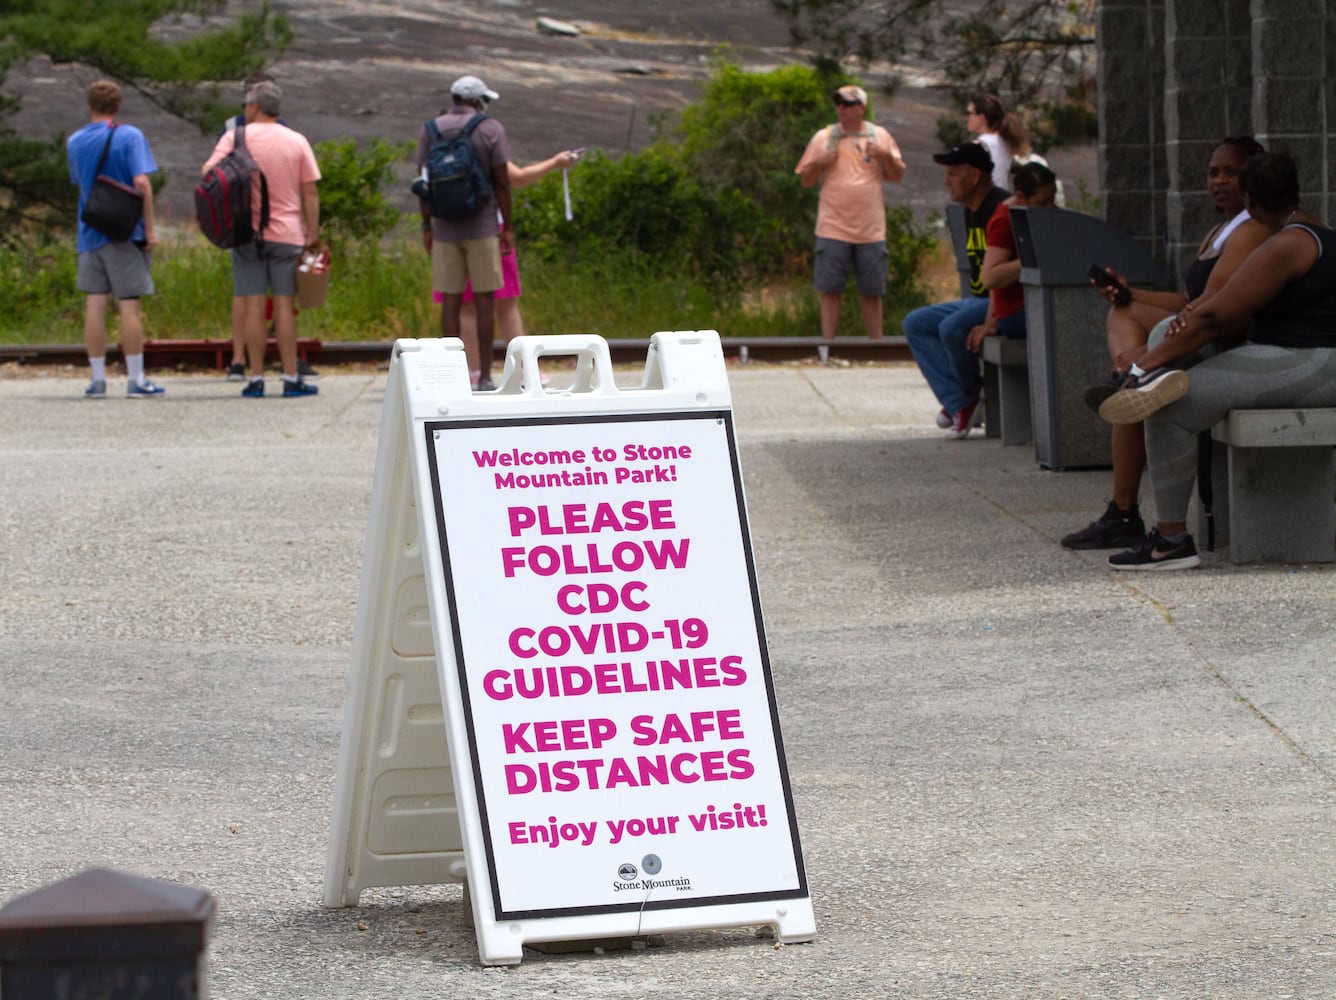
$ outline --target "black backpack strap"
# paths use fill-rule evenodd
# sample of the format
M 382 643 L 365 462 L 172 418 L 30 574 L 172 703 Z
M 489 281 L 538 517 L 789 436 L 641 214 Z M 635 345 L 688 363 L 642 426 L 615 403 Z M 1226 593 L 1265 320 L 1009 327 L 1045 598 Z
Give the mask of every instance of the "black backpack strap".
M 427 120 L 424 126 L 428 134 L 429 143 L 433 144 L 441 140 L 442 135 L 436 123 L 435 117 Z
M 263 233 L 269 223 L 270 209 L 266 178 L 262 171 L 258 169 L 258 163 L 256 171 L 259 175 L 261 192 L 260 223 L 254 239 L 258 249 L 263 247 Z M 244 136 L 245 122 L 238 124 L 234 132 L 234 149 L 246 149 Z
M 1206 551 L 1214 551 L 1215 543 L 1215 524 L 1212 506 L 1213 502 L 1213 454 L 1214 448 L 1211 429 L 1199 432 L 1197 443 L 1198 447 L 1197 464 L 1198 497 L 1206 527 Z
M 101 174 L 107 161 L 117 123 L 110 121 L 108 128 L 108 134 L 95 170 L 95 177 Z
M 460 132 L 460 136 L 465 137 L 470 136 L 473 130 L 484 120 L 486 116 L 480 113 L 476 113 L 465 125 Z

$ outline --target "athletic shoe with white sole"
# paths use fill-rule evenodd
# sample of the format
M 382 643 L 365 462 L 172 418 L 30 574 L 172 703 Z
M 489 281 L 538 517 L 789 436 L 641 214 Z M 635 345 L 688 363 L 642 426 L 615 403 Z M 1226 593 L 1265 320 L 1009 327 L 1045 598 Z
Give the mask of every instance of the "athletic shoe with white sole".
M 962 440 L 966 438 L 972 428 L 979 426 L 974 419 L 976 412 L 981 412 L 980 401 L 976 400 L 952 416 L 952 422 L 946 436 L 955 440 Z
M 1189 373 L 1180 369 L 1159 368 L 1129 380 L 1124 387 L 1107 398 L 1099 407 L 1099 415 L 1105 420 L 1114 424 L 1131 424 L 1139 422 L 1186 395 L 1189 384 Z
M 156 398 L 162 396 L 166 389 L 146 379 L 140 382 L 130 380 L 127 385 L 127 398 Z
M 1201 562 L 1191 535 L 1186 535 L 1183 541 L 1176 543 L 1167 542 L 1157 529 L 1153 529 L 1136 547 L 1109 557 L 1108 562 L 1111 568 L 1118 570 L 1145 571 L 1166 571 L 1188 569 L 1199 566 Z

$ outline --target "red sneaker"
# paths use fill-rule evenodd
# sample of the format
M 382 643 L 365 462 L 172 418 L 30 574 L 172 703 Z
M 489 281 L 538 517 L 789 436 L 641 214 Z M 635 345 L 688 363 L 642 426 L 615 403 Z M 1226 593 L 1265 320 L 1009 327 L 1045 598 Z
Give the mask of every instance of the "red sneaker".
M 952 415 L 951 424 L 947 436 L 952 439 L 961 440 L 967 437 L 974 425 L 973 418 L 979 403 L 976 399 L 960 411 Z

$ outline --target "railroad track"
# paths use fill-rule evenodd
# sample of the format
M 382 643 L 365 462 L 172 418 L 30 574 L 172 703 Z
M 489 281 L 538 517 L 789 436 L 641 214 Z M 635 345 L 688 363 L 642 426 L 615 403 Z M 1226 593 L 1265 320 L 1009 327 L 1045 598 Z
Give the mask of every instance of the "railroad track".
M 892 336 L 875 341 L 862 337 L 839 337 L 827 342 L 817 337 L 721 338 L 726 358 L 744 362 L 773 362 L 828 358 L 848 362 L 901 362 L 913 360 L 904 337 Z M 145 346 L 146 363 L 150 368 L 224 370 L 232 358 L 230 340 L 147 340 Z M 394 342 L 324 342 L 313 339 L 300 339 L 299 355 L 310 363 L 334 366 L 342 364 L 388 363 Z M 84 364 L 85 352 L 83 345 L 64 344 L 56 345 L 0 345 L 0 364 L 13 363 L 23 365 Z M 649 338 L 607 340 L 614 363 L 638 363 L 646 358 Z M 119 361 L 119 348 L 108 347 L 108 357 Z M 497 355 L 503 357 L 503 348 L 498 344 Z M 270 340 L 271 352 L 276 347 Z

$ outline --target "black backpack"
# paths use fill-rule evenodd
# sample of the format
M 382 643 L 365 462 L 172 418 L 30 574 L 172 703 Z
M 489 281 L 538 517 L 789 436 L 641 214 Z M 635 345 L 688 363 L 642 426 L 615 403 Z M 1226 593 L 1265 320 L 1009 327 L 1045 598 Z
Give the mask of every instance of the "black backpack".
M 222 248 L 231 248 L 261 241 L 263 231 L 269 221 L 269 202 L 266 179 L 244 144 L 244 124 L 237 124 L 234 134 L 234 148 L 211 168 L 195 189 L 196 218 L 202 232 L 215 245 Z M 260 225 L 257 232 L 252 223 L 252 179 L 256 175 L 260 177 L 261 200 Z
M 484 115 L 476 113 L 455 136 L 445 139 L 432 118 L 425 125 L 430 139 L 425 182 L 420 180 L 414 184 L 414 192 L 425 201 L 431 215 L 453 221 L 463 221 L 475 217 L 491 200 L 490 178 L 479 159 L 470 138 L 471 133 L 484 119 Z

